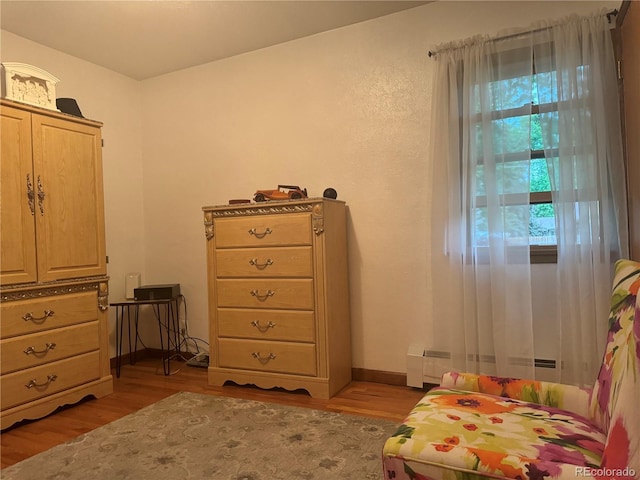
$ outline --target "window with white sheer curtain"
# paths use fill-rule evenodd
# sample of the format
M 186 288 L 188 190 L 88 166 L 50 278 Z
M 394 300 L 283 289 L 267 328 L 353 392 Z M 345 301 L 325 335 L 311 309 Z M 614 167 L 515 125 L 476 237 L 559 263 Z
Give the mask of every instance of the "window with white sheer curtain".
M 553 314 L 560 338 L 554 360 L 558 366 L 556 380 L 580 385 L 594 382 L 605 340 L 613 261 L 628 255 L 624 174 L 615 63 L 607 16 L 603 13 L 587 17 L 570 17 L 552 25 L 538 25 L 532 32 L 496 39 L 478 37 L 439 47 L 435 60 L 432 124 L 433 163 L 431 273 L 433 315 L 428 350 L 443 352 L 434 363 L 432 376 L 451 369 L 494 375 L 535 378 L 535 359 L 533 303 L 532 288 L 532 260 L 556 261 L 557 309 Z

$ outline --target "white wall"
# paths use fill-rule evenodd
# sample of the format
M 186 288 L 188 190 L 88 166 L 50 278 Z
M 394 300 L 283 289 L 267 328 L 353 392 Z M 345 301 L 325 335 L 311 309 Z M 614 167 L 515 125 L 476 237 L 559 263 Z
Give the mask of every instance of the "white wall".
M 400 13 L 145 81 L 143 91 L 143 141 L 145 185 L 146 244 L 150 258 L 163 259 L 147 266 L 147 273 L 159 281 L 179 281 L 188 297 L 192 331 L 206 336 L 205 243 L 201 206 L 224 203 L 233 198 L 249 198 L 257 188 L 274 188 L 279 182 L 306 186 L 312 196 L 320 196 L 325 188 L 332 185 L 349 206 L 349 241 L 353 352 L 353 367 L 404 373 L 407 346 L 424 338 L 428 319 L 426 264 L 428 167 L 429 91 L 433 62 L 426 53 L 438 43 L 517 26 L 527 26 L 536 20 L 564 15 L 572 11 L 590 12 L 603 6 L 596 2 L 516 2 L 439 2 Z
M 353 366 L 373 370 L 404 372 L 408 344 L 424 342 L 429 310 L 427 284 L 428 191 L 430 86 L 433 64 L 426 51 L 441 43 L 482 33 L 495 34 L 506 28 L 527 26 L 537 20 L 619 6 L 619 2 L 438 2 L 388 16 L 145 81 L 140 84 L 3 32 L 2 59 L 33 63 L 61 78 L 75 76 L 82 89 L 59 92 L 78 98 L 83 112 L 105 122 L 105 138 L 118 144 L 117 153 L 105 148 L 105 171 L 108 241 L 113 297 L 119 297 L 125 272 L 142 269 L 144 283 L 180 283 L 188 302 L 190 334 L 197 337 L 208 338 L 204 231 L 201 206 L 223 204 L 233 198 L 249 198 L 257 188 L 273 188 L 279 183 L 292 183 L 307 187 L 311 196 L 321 196 L 325 187 L 334 187 L 349 207 L 349 241 L 353 352 Z M 102 102 L 101 88 L 108 92 L 110 101 Z M 86 86 L 90 79 L 101 85 Z

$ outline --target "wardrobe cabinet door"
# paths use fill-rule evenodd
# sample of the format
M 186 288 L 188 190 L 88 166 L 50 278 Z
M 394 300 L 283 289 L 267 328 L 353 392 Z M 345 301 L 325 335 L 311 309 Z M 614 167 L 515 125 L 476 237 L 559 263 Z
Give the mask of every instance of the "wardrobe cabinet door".
M 5 285 L 33 282 L 37 281 L 35 231 L 35 200 L 31 140 L 31 115 L 27 112 L 2 105 L 0 110 L 2 139 L 0 143 L 0 222 L 1 226 L 0 233 L 0 284 Z
M 34 114 L 32 122 L 33 134 L 33 153 L 36 190 L 36 225 L 38 252 L 38 271 L 40 282 L 106 274 L 106 263 L 101 149 L 101 133 L 100 128 Z

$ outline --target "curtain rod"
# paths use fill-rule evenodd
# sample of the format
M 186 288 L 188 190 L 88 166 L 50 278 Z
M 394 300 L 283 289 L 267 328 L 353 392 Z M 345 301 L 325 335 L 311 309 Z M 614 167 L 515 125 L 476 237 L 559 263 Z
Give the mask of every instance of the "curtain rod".
M 488 41 L 492 42 L 499 41 L 520 36 L 525 34 L 529 34 L 539 32 L 547 29 L 549 27 L 542 27 L 544 28 L 533 29 L 535 30 L 525 31 L 492 38 Z M 611 23 L 611 16 L 615 17 L 619 13 L 617 9 L 614 10 L 605 14 L 609 23 Z M 428 50 L 428 56 L 432 57 L 438 54 L 438 51 L 434 51 Z

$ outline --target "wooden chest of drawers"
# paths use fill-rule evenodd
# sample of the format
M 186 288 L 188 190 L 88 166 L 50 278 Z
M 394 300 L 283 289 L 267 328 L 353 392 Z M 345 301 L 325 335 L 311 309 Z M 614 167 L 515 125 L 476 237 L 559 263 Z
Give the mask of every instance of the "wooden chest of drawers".
M 50 413 L 59 406 L 77 402 L 87 395 L 102 396 L 112 392 L 112 380 L 110 374 L 107 344 L 108 336 L 105 304 L 107 283 L 100 281 L 76 281 L 61 285 L 3 291 L 0 306 L 0 384 L 1 426 L 5 428 L 25 418 L 38 418 Z
M 291 201 L 203 208 L 207 241 L 211 353 L 208 379 L 211 385 L 221 385 L 228 381 L 244 384 L 253 384 L 263 388 L 306 389 L 313 397 L 330 398 L 351 381 L 351 356 L 346 234 L 346 208 L 343 202 L 326 199 L 307 199 Z

